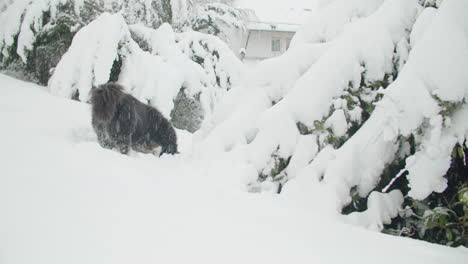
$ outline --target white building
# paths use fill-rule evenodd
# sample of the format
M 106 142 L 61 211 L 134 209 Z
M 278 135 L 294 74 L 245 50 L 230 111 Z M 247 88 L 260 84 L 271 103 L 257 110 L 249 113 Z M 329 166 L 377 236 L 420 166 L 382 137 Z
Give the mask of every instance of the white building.
M 249 60 L 260 60 L 278 56 L 284 53 L 289 47 L 290 42 L 296 31 L 299 26 L 298 24 L 281 23 L 271 22 L 259 22 L 255 21 L 248 24 L 248 35 L 244 46 L 245 54 L 244 59 Z

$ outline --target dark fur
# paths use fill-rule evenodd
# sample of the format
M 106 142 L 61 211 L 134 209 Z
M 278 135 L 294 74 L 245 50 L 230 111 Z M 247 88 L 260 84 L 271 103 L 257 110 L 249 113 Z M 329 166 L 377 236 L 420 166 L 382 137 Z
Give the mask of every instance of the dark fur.
M 154 153 L 157 147 L 161 146 L 161 154 L 164 153 L 172 154 L 177 153 L 177 139 L 175 131 L 170 122 L 155 108 L 142 103 L 131 95 L 124 92 L 123 87 L 115 83 L 107 83 L 91 89 L 92 120 L 92 124 L 98 138 L 99 143 L 102 147 L 111 149 L 116 148 L 123 154 L 127 154 L 130 149 L 140 152 L 147 153 Z

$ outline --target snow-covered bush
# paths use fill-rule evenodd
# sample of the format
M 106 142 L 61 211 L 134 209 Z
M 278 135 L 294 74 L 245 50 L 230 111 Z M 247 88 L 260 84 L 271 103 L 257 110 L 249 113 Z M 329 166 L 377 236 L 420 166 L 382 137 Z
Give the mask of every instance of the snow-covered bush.
M 251 15 L 248 11 L 237 9 L 225 4 L 219 3 L 206 3 L 208 4 L 198 5 L 195 9 L 191 19 L 187 22 L 189 27 L 196 31 L 213 35 L 219 37 L 229 45 L 233 51 L 237 51 L 243 47 L 247 37 L 247 23 Z
M 146 29 L 140 26 L 131 26 L 132 34 L 139 44 L 154 55 L 161 56 L 177 70 L 183 77 L 183 81 L 178 89 L 172 109 L 171 118 L 176 127 L 193 132 L 199 129 L 203 120 L 211 114 L 215 102 L 219 101 L 224 94 L 239 82 L 242 65 L 225 43 L 213 36 L 196 32 L 174 33 L 168 25 L 164 25 L 157 30 Z M 155 78 L 163 79 L 165 74 L 158 74 Z
M 167 117 L 171 116 L 175 127 L 193 132 L 199 129 L 205 117 L 210 116 L 216 101 L 235 84 L 239 82 L 239 77 L 242 64 L 222 41 L 213 36 L 195 32 L 175 33 L 169 24 L 164 24 L 156 30 L 140 24 L 128 26 L 122 15 L 105 13 L 79 31 L 75 36 L 72 44 L 57 66 L 49 82 L 49 88 L 54 94 L 87 102 L 91 87 L 110 81 L 117 81 L 122 84 L 136 97 L 155 106 Z
M 98 1 L 84 0 L 39 0 L 35 1 L 23 0 L 4 2 L 1 7 L 0 20 L 0 69 L 16 74 L 22 74 L 26 78 L 31 79 L 45 85 L 50 77 L 50 72 L 56 65 L 69 46 L 74 35 L 78 30 L 92 21 L 104 12 L 120 12 L 125 18 L 128 23 L 143 23 L 148 26 L 157 27 L 165 22 L 172 22 L 172 16 L 182 19 L 182 16 L 178 16 L 171 7 L 171 0 L 133 0 L 129 1 L 117 0 L 102 0 Z M 178 3 L 185 0 L 173 1 Z
M 288 160 L 294 157 L 294 149 L 300 137 L 312 134 L 316 136 L 319 150 L 330 144 L 339 147 L 360 125 L 369 116 L 373 109 L 372 103 L 382 97 L 378 94 L 379 88 L 384 88 L 393 80 L 396 59 L 401 57 L 399 53 L 395 52 L 397 45 L 408 38 L 408 34 L 417 13 L 417 3 L 387 3 L 388 7 L 383 6 L 373 13 L 379 6 L 374 4 L 369 8 L 368 1 L 356 1 L 355 5 L 345 5 L 347 12 L 339 11 L 351 17 L 342 19 L 350 22 L 356 13 L 363 14 L 362 18 L 342 28 L 343 32 L 340 37 L 328 36 L 333 41 L 322 43 L 322 37 L 316 38 L 298 34 L 303 41 L 293 40 L 294 44 L 283 56 L 260 65 L 260 71 L 253 74 L 267 80 L 259 83 L 254 79 L 247 85 L 259 91 L 259 98 L 251 104 L 258 104 L 258 100 L 267 100 L 268 104 L 262 109 L 251 110 L 243 101 L 239 100 L 239 108 L 245 109 L 250 117 L 258 116 L 252 124 L 257 135 L 249 146 L 255 149 L 257 154 L 252 158 L 261 178 L 271 177 L 276 178 L 279 169 L 280 178 L 284 178 L 287 171 Z M 339 5 L 329 5 L 321 14 L 325 13 L 325 18 L 335 13 Z M 282 76 L 285 81 L 276 81 L 270 76 Z M 247 132 L 245 131 L 232 131 L 227 135 Z M 311 19 L 310 28 L 315 28 L 315 20 Z M 396 24 L 391 16 L 399 16 Z M 267 168 L 277 167 L 273 173 Z M 221 137 L 227 137 L 225 132 L 221 132 Z M 289 70 L 284 70 L 285 61 Z M 279 136 L 279 131 L 284 131 L 284 135 Z M 241 123 L 237 119 L 228 121 Z M 234 143 L 223 140 L 227 145 Z M 310 54 L 304 57 L 304 51 Z M 221 124 L 218 130 L 227 124 Z M 401 13 L 400 8 L 406 12 Z M 283 128 L 278 129 L 276 125 Z
M 53 92 L 60 95 L 85 101 L 91 86 L 109 81 L 120 81 L 129 86 L 129 91 L 141 99 L 158 106 L 167 116 L 172 115 L 176 126 L 193 132 L 199 128 L 206 115 L 209 115 L 214 106 L 213 102 L 238 81 L 241 64 L 221 40 L 204 34 L 188 33 L 174 33 L 172 27 L 167 25 L 158 29 L 159 33 L 154 30 L 165 23 L 173 23 L 175 30 L 182 30 L 188 23 L 190 10 L 195 10 L 195 6 L 208 4 L 182 0 L 102 0 L 98 1 L 82 0 L 51 0 L 31 1 L 22 0 L 5 2 L 1 6 L 3 11 L 0 15 L 0 69 L 43 84 L 48 84 Z M 166 49 L 179 51 L 168 54 L 160 54 Z M 139 68 L 143 65 L 151 66 L 137 71 L 131 68 Z M 239 21 L 231 20 L 224 23 L 235 23 L 234 29 Z M 148 43 L 144 37 L 148 37 L 152 40 Z M 131 31 L 128 25 L 133 25 Z
M 205 147 L 227 151 L 237 151 L 245 154 L 246 163 L 255 168 L 259 176 L 258 181 L 250 183 L 251 191 L 272 190 L 271 184 L 279 186 L 273 189 L 286 195 L 298 195 L 305 198 L 323 195 L 323 200 L 334 214 L 357 212 L 342 219 L 380 230 L 398 215 L 399 208 L 410 199 L 421 201 L 434 192 L 443 192 L 447 187 L 446 173 L 450 166 L 452 151 L 457 143 L 463 145 L 468 132 L 466 116 L 467 76 L 463 72 L 468 62 L 466 29 L 468 25 L 462 13 L 468 11 L 467 1 L 445 1 L 440 4 L 440 10 L 417 0 L 352 0 L 336 0 L 321 6 L 295 36 L 289 49 L 283 56 L 263 62 L 241 88 L 229 93 L 213 117 L 214 128 L 206 132 Z M 408 180 L 407 184 L 398 181 L 402 174 Z
M 81 101 L 87 101 L 89 92 L 92 86 L 106 83 L 109 79 L 114 61 L 118 58 L 118 51 L 127 45 L 134 49 L 138 46 L 132 41 L 128 27 L 123 18 L 120 14 L 112 15 L 108 13 L 104 13 L 99 17 L 88 25 L 82 28 L 74 37 L 71 45 L 58 64 L 52 76 L 49 81 L 49 87 L 52 93 L 64 97 L 77 99 Z
M 417 200 L 407 196 L 403 205 L 404 209 L 400 211 L 398 217 L 389 225 L 384 230 L 384 232 L 395 235 L 411 237 L 437 243 L 453 246 L 466 246 L 468 242 L 466 234 L 468 203 L 468 185 L 466 181 L 466 175 L 468 175 L 468 147 L 458 144 L 453 148 L 451 166 L 445 175 L 447 179 L 447 188 L 441 193 L 433 193 L 423 200 Z M 392 184 L 396 187 L 405 189 L 406 185 L 401 184 L 401 180 Z

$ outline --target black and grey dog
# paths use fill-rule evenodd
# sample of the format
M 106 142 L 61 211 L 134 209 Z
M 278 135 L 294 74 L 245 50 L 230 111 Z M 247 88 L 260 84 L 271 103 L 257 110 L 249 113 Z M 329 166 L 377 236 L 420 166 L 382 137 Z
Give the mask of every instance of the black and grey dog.
M 115 83 L 107 83 L 91 89 L 92 125 L 97 135 L 100 145 L 105 148 L 111 149 L 115 148 L 123 154 L 127 154 L 131 148 L 132 149 L 139 152 L 156 154 L 160 146 L 161 148 L 161 153 L 173 154 L 177 153 L 177 137 L 174 129 L 170 122 L 155 108 L 141 102 L 131 95 L 124 92 L 124 88 L 120 85 Z

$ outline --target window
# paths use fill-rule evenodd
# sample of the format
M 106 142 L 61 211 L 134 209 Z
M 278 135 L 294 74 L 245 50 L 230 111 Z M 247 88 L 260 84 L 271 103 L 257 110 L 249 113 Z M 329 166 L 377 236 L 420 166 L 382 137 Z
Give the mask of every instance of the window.
M 273 52 L 280 51 L 281 51 L 281 42 L 279 38 L 273 38 L 272 41 L 272 50 Z

